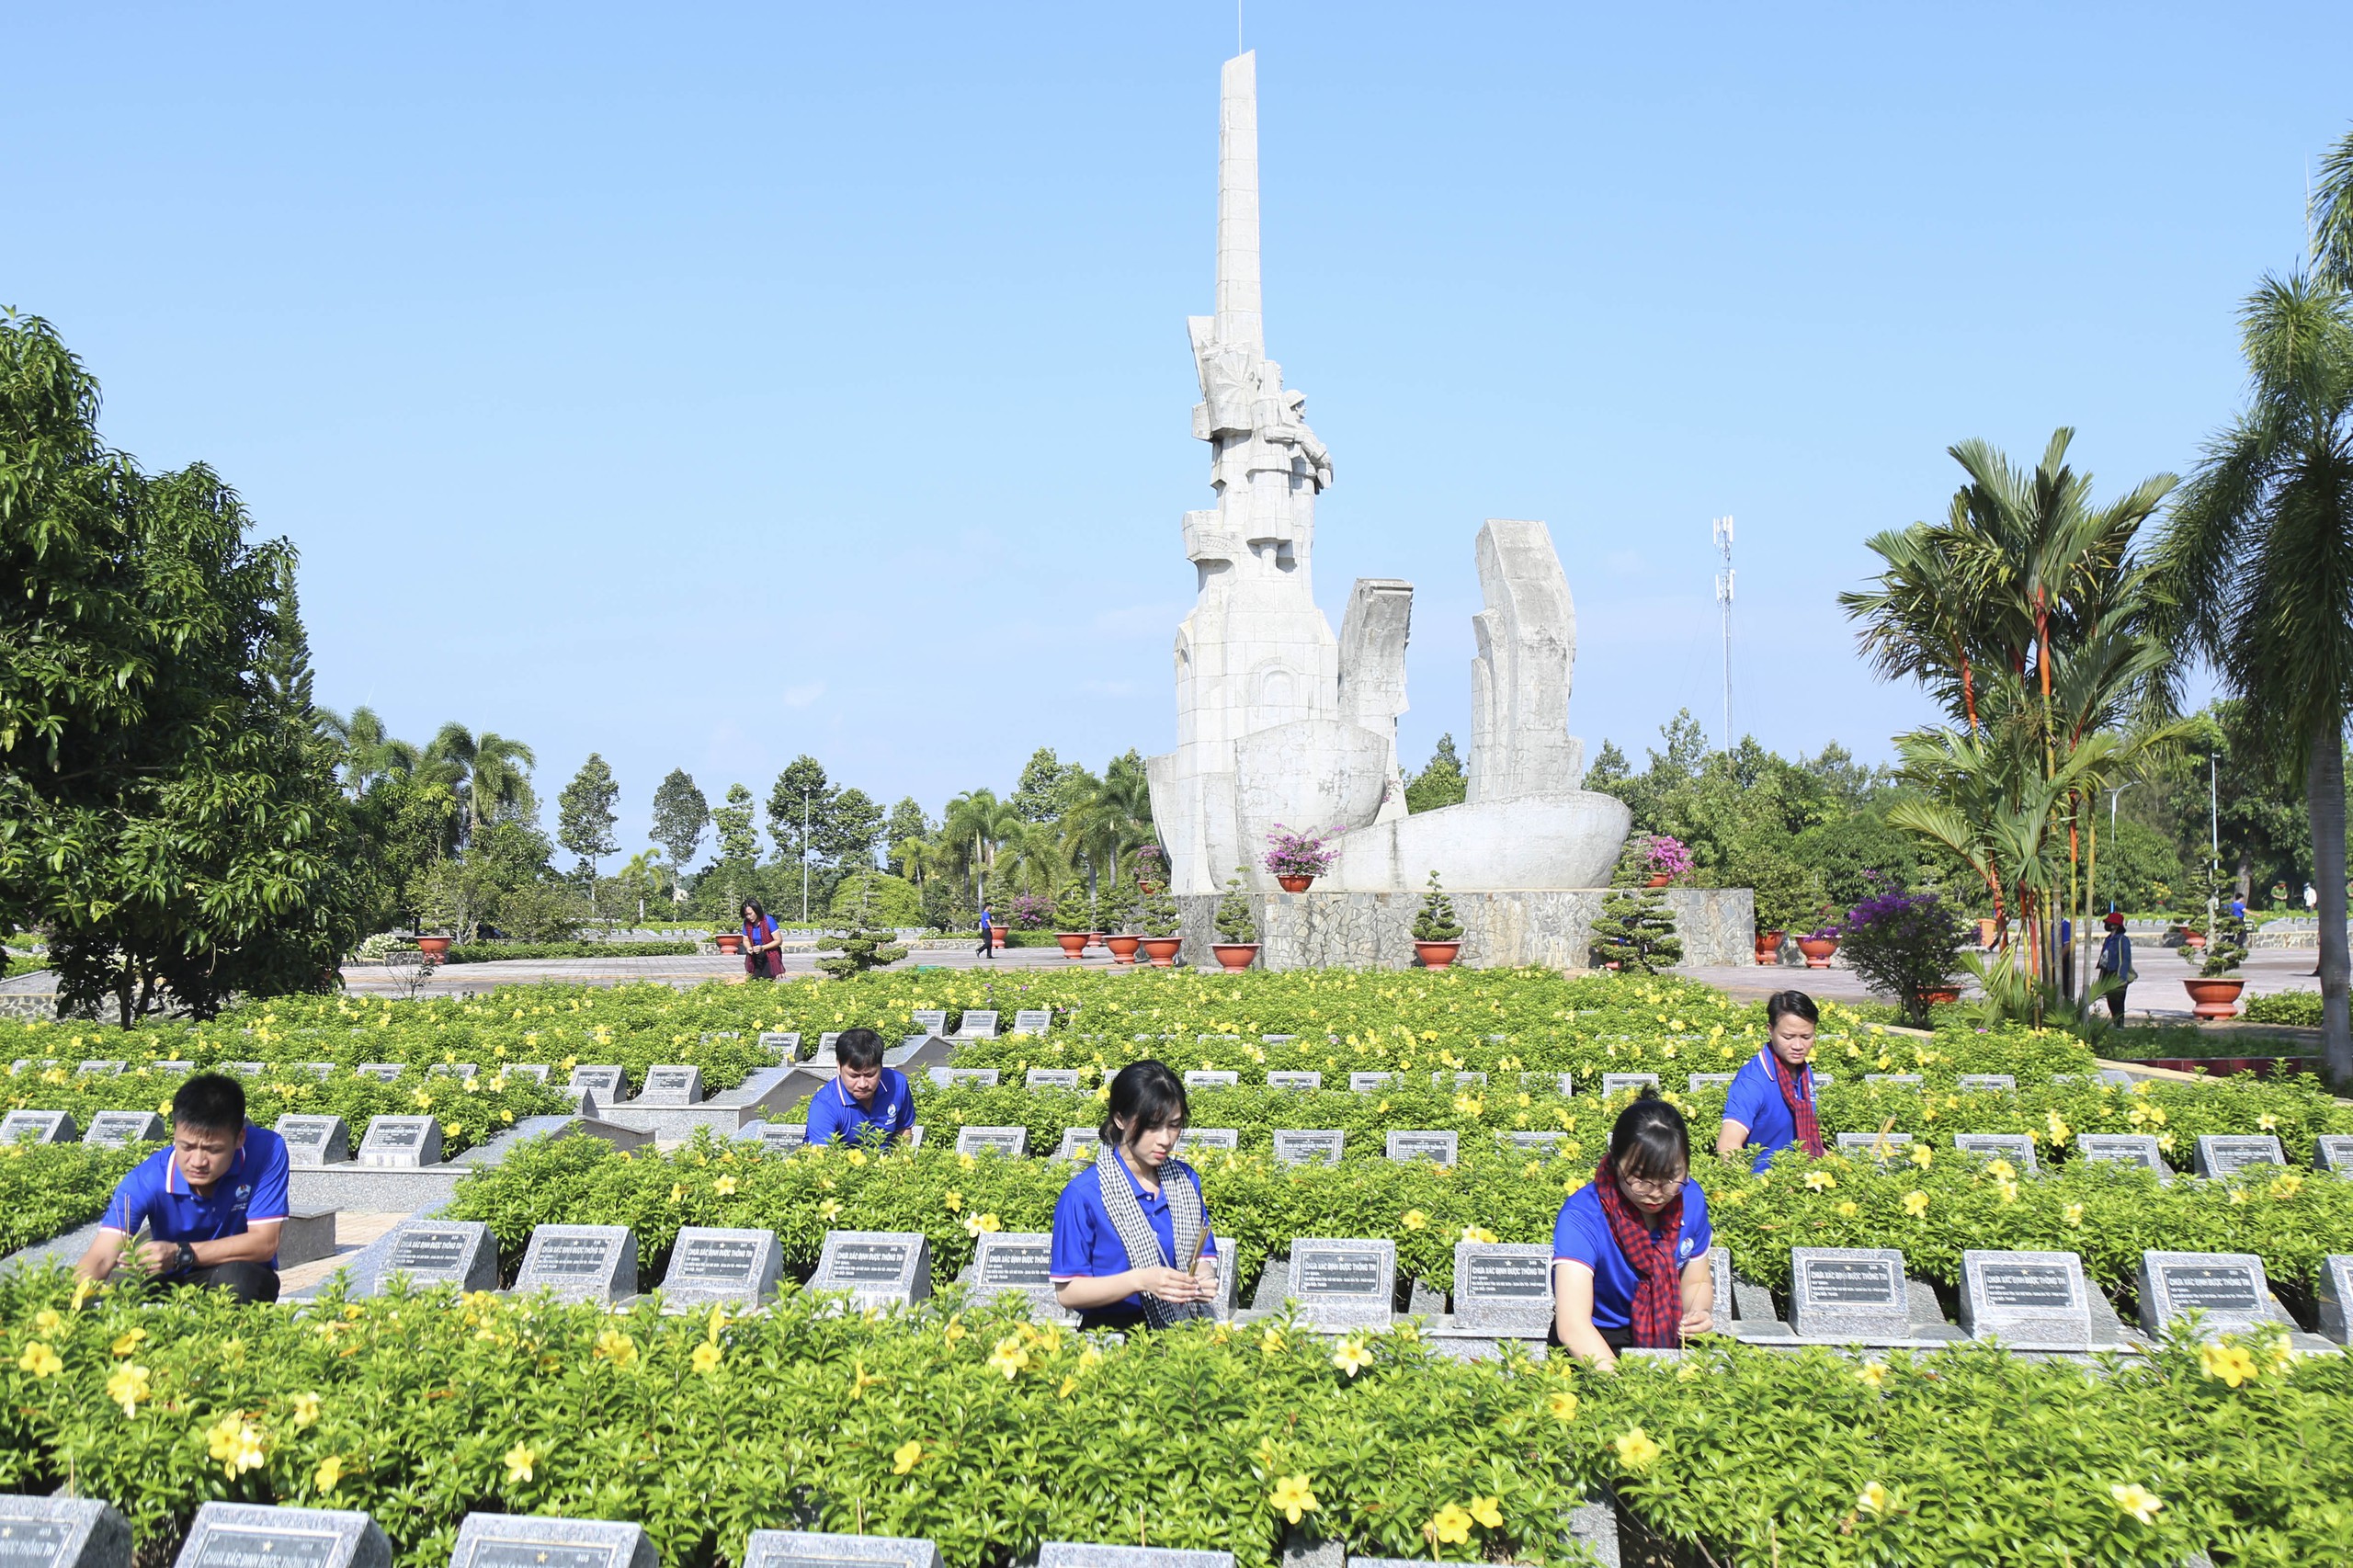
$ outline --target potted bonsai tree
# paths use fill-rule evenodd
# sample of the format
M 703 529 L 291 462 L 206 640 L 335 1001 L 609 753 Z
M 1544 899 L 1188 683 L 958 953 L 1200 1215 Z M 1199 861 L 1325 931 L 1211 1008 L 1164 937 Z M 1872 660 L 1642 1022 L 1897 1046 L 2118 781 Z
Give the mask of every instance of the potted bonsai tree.
M 1297 834 L 1279 824 L 1267 835 L 1268 848 L 1262 860 L 1265 869 L 1275 877 L 1285 892 L 1299 893 L 1308 890 L 1314 879 L 1325 873 L 1336 854 L 1330 842 L 1337 836 L 1337 830 L 1313 830 Z
M 1154 886 L 1145 895 L 1141 904 L 1138 923 L 1142 931 L 1142 948 L 1154 967 L 1173 967 L 1181 944 L 1180 914 L 1165 884 Z
M 1127 965 L 1134 962 L 1140 941 L 1135 930 L 1137 892 L 1132 882 L 1123 877 L 1114 879 L 1099 900 L 1098 915 L 1106 933 L 1105 941 L 1117 964 Z
M 1463 930 L 1449 899 L 1443 892 L 1438 872 L 1434 869 L 1429 875 L 1427 888 L 1420 909 L 1413 923 L 1414 944 L 1418 962 L 1427 969 L 1441 969 L 1449 967 L 1459 956 Z
M 1236 973 L 1247 971 L 1259 950 L 1258 930 L 1240 875 L 1244 869 L 1236 867 L 1236 877 L 1230 879 L 1215 916 L 1215 927 L 1222 940 L 1211 945 L 1211 949 L 1224 972 Z
M 2185 960 L 2198 967 L 2199 975 L 2183 981 L 2193 1003 L 2193 1017 L 2203 1020 L 2233 1017 L 2245 981 L 2235 972 L 2248 954 L 2246 921 L 2230 909 L 2235 883 L 2217 864 L 2210 873 L 2210 892 L 2214 912 L 2201 946 L 2184 945 L 2180 950 Z
M 1080 959 L 1092 936 L 1094 913 L 1084 883 L 1074 877 L 1065 881 L 1055 902 L 1053 910 L 1057 943 L 1067 958 L 1075 960 Z
M 1591 927 L 1592 955 L 1601 967 L 1630 974 L 1650 974 L 1681 960 L 1682 950 L 1673 916 L 1663 895 L 1649 887 L 1614 890 L 1607 894 Z

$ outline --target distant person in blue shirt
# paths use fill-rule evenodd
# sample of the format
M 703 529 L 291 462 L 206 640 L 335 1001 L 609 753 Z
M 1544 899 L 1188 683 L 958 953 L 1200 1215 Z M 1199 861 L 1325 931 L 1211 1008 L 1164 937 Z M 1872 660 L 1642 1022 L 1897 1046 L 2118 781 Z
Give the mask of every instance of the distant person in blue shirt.
M 875 1031 L 862 1028 L 845 1030 L 835 1039 L 836 1078 L 819 1088 L 807 1104 L 806 1142 L 814 1145 L 838 1141 L 853 1143 L 873 1142 L 886 1146 L 904 1136 L 915 1122 L 910 1084 L 904 1074 L 883 1065 L 884 1041 Z
M 2105 999 L 2114 1023 L 2121 1025 L 2126 1009 L 2126 998 L 2128 986 L 2136 977 L 2131 939 L 2125 928 L 2125 918 L 2120 912 L 2110 911 L 2105 917 L 2106 934 L 2097 962 L 2097 975 L 2102 982 L 2113 981 L 2113 987 L 2105 993 Z
M 289 1157 L 281 1137 L 245 1120 L 245 1096 L 239 1081 L 222 1074 L 193 1074 L 179 1086 L 172 1101 L 173 1142 L 138 1165 L 122 1179 L 102 1215 L 98 1233 L 74 1269 L 82 1278 L 103 1282 L 124 1264 L 169 1286 L 220 1288 L 243 1302 L 275 1301 L 280 1289 L 275 1265 L 281 1225 L 288 1214 Z M 131 1250 L 125 1246 L 144 1226 L 151 1238 Z
M 1688 1336 L 1712 1329 L 1713 1285 L 1708 1253 L 1713 1237 L 1701 1188 L 1689 1177 L 1688 1130 L 1679 1111 L 1647 1085 L 1614 1123 L 1609 1148 L 1591 1182 L 1568 1198 L 1557 1216 L 1554 1237 L 1555 1334 L 1565 1349 L 1605 1369 L 1614 1367 L 1619 1351 L 1633 1347 L 1676 1348 Z
M 1817 1158 L 1826 1153 L 1816 1113 L 1815 1088 L 1810 1065 L 1818 1023 L 1818 1008 L 1808 994 L 1792 990 L 1777 993 L 1766 1001 L 1769 1038 L 1765 1047 L 1740 1069 L 1729 1088 L 1716 1150 L 1720 1157 L 1734 1157 L 1744 1147 L 1756 1150 L 1751 1168 L 1762 1171 L 1779 1149 L 1799 1145 Z
M 979 942 L 978 952 L 980 956 L 993 957 L 993 912 L 984 902 L 980 911 Z
M 1216 1292 L 1216 1248 L 1197 1172 L 1173 1154 L 1189 1114 L 1185 1088 L 1174 1072 L 1155 1060 L 1132 1062 L 1114 1076 L 1095 1161 L 1072 1178 L 1058 1199 L 1052 1220 L 1050 1272 L 1060 1305 L 1080 1312 L 1082 1328 L 1163 1327 L 1191 1318 L 1207 1317 Z

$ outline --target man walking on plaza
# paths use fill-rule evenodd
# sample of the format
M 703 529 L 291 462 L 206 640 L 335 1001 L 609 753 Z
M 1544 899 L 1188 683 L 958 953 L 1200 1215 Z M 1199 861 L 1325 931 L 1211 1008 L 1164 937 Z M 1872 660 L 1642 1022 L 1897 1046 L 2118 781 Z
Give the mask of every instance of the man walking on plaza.
M 993 957 L 993 916 L 990 907 L 983 902 L 980 914 L 979 943 L 978 951 L 979 955 L 985 958 Z

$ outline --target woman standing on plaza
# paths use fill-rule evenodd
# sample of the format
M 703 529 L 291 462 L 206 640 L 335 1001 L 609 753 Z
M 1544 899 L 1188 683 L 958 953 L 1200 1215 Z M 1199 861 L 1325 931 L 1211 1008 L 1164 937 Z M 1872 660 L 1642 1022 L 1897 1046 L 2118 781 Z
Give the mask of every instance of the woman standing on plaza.
M 750 979 L 764 980 L 779 978 L 781 973 L 781 935 L 777 924 L 767 917 L 757 899 L 746 899 L 741 907 L 745 970 Z
M 1688 1127 L 1678 1110 L 1647 1086 L 1614 1123 L 1609 1148 L 1591 1182 L 1566 1199 L 1556 1219 L 1554 1241 L 1555 1337 L 1570 1352 L 1608 1369 L 1621 1350 L 1636 1347 L 1671 1348 L 1712 1328 L 1713 1286 L 1708 1254 L 1713 1237 L 1701 1188 L 1688 1177 L 1690 1154 Z

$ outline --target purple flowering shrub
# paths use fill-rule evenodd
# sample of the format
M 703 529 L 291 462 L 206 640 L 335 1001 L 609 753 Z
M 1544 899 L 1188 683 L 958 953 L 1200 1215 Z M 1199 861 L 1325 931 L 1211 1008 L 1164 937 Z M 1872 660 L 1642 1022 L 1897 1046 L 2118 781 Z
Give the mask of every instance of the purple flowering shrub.
M 1933 892 L 1911 893 L 1890 891 L 1866 899 L 1852 909 L 1839 930 L 1841 951 L 1870 989 L 1894 998 L 1906 1024 L 1926 1028 L 1928 1023 L 1927 992 L 1951 986 L 1961 971 L 1957 953 L 1970 935 L 1961 919 Z
M 1298 834 L 1279 824 L 1267 836 L 1268 847 L 1261 862 L 1270 875 L 1322 876 L 1338 853 L 1331 842 L 1340 835 L 1338 829 L 1318 829 Z

